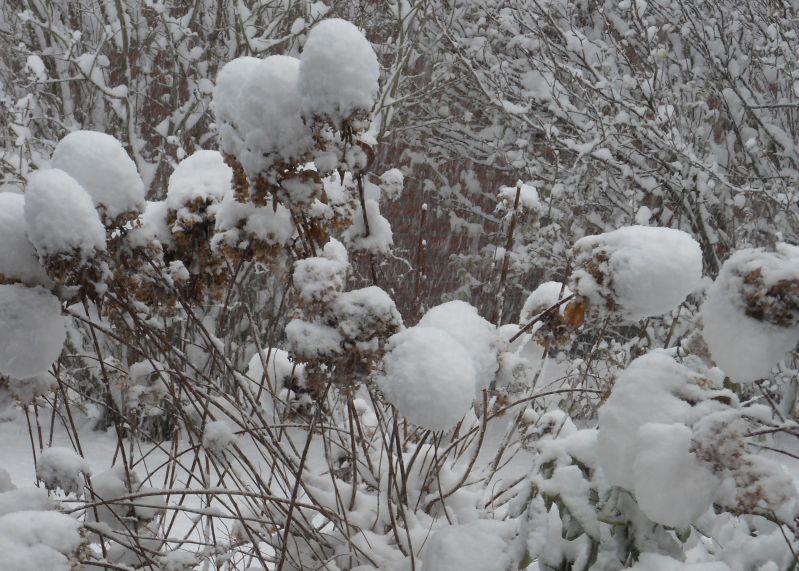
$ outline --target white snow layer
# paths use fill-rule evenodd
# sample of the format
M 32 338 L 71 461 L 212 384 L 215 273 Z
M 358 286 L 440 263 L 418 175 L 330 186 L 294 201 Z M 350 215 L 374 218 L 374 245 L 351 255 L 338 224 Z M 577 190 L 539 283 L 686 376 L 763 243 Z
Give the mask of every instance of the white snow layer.
M 29 571 L 33 570 L 68 571 L 73 568 L 68 557 L 76 552 L 81 543 L 79 531 L 80 525 L 78 521 L 64 514 L 53 511 L 16 511 L 0 517 L 0 551 L 3 555 L 2 564 L 3 571 Z
M 651 352 L 634 360 L 620 376 L 614 385 L 610 396 L 599 410 L 598 461 L 609 483 L 634 492 L 642 510 L 651 520 L 667 525 L 680 527 L 688 525 L 710 507 L 717 482 L 712 473 L 700 465 L 695 455 L 689 451 L 691 431 L 683 422 L 687 422 L 692 411 L 692 404 L 676 395 L 686 391 L 697 375 L 662 352 Z
M 384 374 L 376 380 L 388 403 L 396 407 L 399 413 L 411 423 L 432 430 L 446 430 L 452 428 L 469 410 L 473 401 L 477 375 L 473 361 L 467 349 L 448 333 L 436 327 L 421 327 L 417 326 L 398 333 L 389 339 L 389 351 L 384 359 Z
M 310 118 L 317 116 L 331 119 L 337 123 L 348 118 L 354 111 L 371 111 L 378 93 L 379 65 L 372 46 L 359 30 L 352 23 L 339 19 L 327 19 L 314 26 L 310 32 L 303 48 L 300 65 L 299 90 L 302 96 L 303 113 Z
M 15 284 L 13 285 L 0 285 L 0 373 L 17 378 L 33 377 L 45 372 L 58 359 L 66 337 L 65 320 L 61 314 L 61 305 L 58 299 L 42 287 L 31 287 Z
M 768 377 L 771 370 L 799 341 L 799 328 L 795 323 L 790 326 L 779 325 L 769 321 L 762 316 L 758 319 L 747 315 L 747 294 L 753 301 L 762 300 L 765 304 L 770 302 L 761 295 L 780 281 L 796 283 L 799 278 L 799 256 L 794 248 L 781 244 L 776 252 L 768 252 L 758 249 L 748 249 L 735 252 L 724 264 L 714 284 L 709 288 L 706 300 L 702 307 L 703 335 L 714 361 L 734 382 L 749 382 Z M 770 301 L 773 306 L 780 302 L 778 296 Z M 759 310 L 756 304 L 749 310 Z M 759 291 L 754 289 L 762 281 Z
M 134 163 L 118 140 L 114 136 L 94 131 L 82 130 L 70 133 L 56 145 L 52 158 L 52 166 L 62 170 L 75 179 L 90 195 L 94 204 L 101 212 L 105 222 L 111 221 L 121 214 L 130 212 L 139 213 L 144 209 L 145 199 L 145 187 Z
M 225 65 L 219 73 L 214 94 L 214 106 L 223 152 L 235 155 L 249 177 L 254 177 L 281 162 L 300 162 L 308 153 L 312 144 L 311 133 L 304 123 L 300 114 L 301 98 L 297 88 L 300 64 L 297 58 L 275 54 L 262 60 L 250 57 L 237 58 Z
M 233 173 L 232 169 L 224 162 L 224 158 L 218 151 L 208 150 L 198 150 L 178 164 L 169 178 L 166 203 L 169 209 L 180 212 L 181 208 L 196 201 L 200 201 L 204 203 L 219 203 L 230 190 Z
M 570 285 L 576 293 L 589 299 L 593 306 L 602 307 L 612 302 L 623 317 L 633 321 L 666 313 L 677 307 L 692 292 L 699 287 L 702 277 L 702 253 L 699 244 L 688 234 L 676 229 L 641 226 L 628 226 L 603 234 L 585 237 L 577 241 L 574 246 L 576 270 L 572 274 Z M 594 268 L 586 268 L 587 262 Z
M 498 355 L 500 339 L 496 329 L 492 324 L 479 315 L 476 308 L 465 302 L 456 300 L 439 305 L 428 310 L 418 323 L 418 327 L 433 327 L 444 331 L 464 347 L 473 363 L 477 379 L 476 390 L 488 387 L 495 376 L 498 368 Z
M 424 550 L 423 567 L 424 571 L 482 571 L 508 569 L 515 563 L 509 543 L 503 536 L 507 534 L 507 522 L 491 520 L 479 520 L 466 524 L 447 526 L 434 532 Z
M 44 269 L 39 263 L 35 249 L 26 236 L 26 230 L 24 212 L 25 200 L 23 195 L 7 192 L 0 192 L 0 280 L 12 281 L 18 281 L 31 285 L 48 285 L 50 281 Z
M 62 489 L 67 494 L 74 493 L 81 494 L 84 487 L 83 475 L 91 475 L 88 463 L 72 449 L 63 447 L 52 447 L 44 450 L 38 459 L 36 467 L 37 477 L 44 483 L 48 490 Z
M 24 210 L 27 234 L 40 257 L 59 254 L 72 254 L 77 252 L 84 261 L 98 251 L 106 251 L 106 233 L 90 197 L 77 181 L 64 171 L 57 169 L 38 170 L 30 176 L 26 189 Z
M 556 304 L 559 301 L 572 295 L 571 290 L 563 284 L 559 282 L 549 281 L 541 284 L 530 294 L 526 300 L 520 313 L 519 324 L 526 324 L 542 312 Z M 559 309 L 562 314 L 565 310 L 565 302 Z

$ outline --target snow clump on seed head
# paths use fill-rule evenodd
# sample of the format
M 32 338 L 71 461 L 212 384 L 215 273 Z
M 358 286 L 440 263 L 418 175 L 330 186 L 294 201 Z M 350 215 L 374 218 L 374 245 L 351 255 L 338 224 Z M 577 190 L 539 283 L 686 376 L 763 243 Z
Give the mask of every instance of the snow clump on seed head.
M 104 224 L 109 225 L 122 215 L 134 216 L 143 211 L 145 203 L 145 187 L 134 163 L 121 144 L 115 137 L 101 132 L 82 130 L 70 133 L 56 145 L 52 158 L 52 166 L 66 172 L 78 182 L 91 197 L 101 216 Z
M 617 313 L 627 320 L 633 321 L 666 313 L 677 307 L 691 293 L 699 287 L 702 277 L 702 254 L 700 246 L 689 234 L 676 229 L 639 226 L 629 226 L 598 235 L 584 237 L 574 244 L 575 268 L 569 283 L 574 292 L 588 300 L 593 308 Z
M 799 248 L 780 243 L 775 253 L 757 249 L 747 249 L 736 252 L 725 262 L 702 307 L 703 335 L 714 361 L 734 382 L 751 382 L 768 376 L 771 370 L 799 341 Z
M 81 261 L 86 261 L 98 253 L 106 250 L 106 237 L 105 230 L 93 205 L 91 198 L 77 181 L 66 172 L 58 169 L 46 169 L 35 172 L 30 177 L 26 188 L 24 211 L 27 235 L 41 258 L 60 255 L 70 256 L 77 254 Z
M 297 87 L 300 64 L 299 60 L 290 56 L 274 55 L 262 60 L 250 57 L 238 58 L 225 65 L 219 73 L 214 94 L 214 106 L 223 152 L 234 156 L 239 161 L 248 177 L 254 178 L 263 173 L 272 183 L 276 182 L 277 173 L 269 170 L 301 162 L 311 150 L 311 131 L 305 125 L 300 114 L 301 97 Z
M 302 111 L 309 120 L 317 117 L 332 121 L 337 127 L 357 116 L 368 116 L 375 102 L 379 89 L 378 81 L 380 73 L 378 61 L 371 44 L 353 24 L 341 19 L 327 19 L 319 23 L 311 30 L 305 43 L 301 57 L 299 80 L 299 90 L 302 95 Z

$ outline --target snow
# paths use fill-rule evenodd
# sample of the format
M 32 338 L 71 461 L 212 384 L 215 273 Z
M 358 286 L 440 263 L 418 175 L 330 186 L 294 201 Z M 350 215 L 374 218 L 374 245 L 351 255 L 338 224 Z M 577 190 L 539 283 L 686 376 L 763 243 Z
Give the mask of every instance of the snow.
M 359 30 L 352 23 L 339 19 L 327 19 L 317 24 L 311 29 L 302 51 L 299 78 L 299 90 L 302 95 L 302 108 L 306 118 L 320 117 L 332 120 L 337 126 L 356 112 L 370 112 L 378 95 L 380 68 L 372 46 Z
M 527 298 L 520 313 L 519 324 L 526 324 L 542 312 L 556 304 L 560 300 L 568 297 L 573 294 L 570 289 L 560 282 L 549 281 L 539 285 Z M 565 310 L 565 304 L 562 304 L 559 309 L 562 314 Z
M 64 514 L 52 511 L 17 511 L 0 517 L 0 551 L 3 555 L 3 571 L 29 571 L 33 569 L 52 571 L 70 571 L 73 567 L 67 558 L 76 552 L 81 543 L 78 521 Z
M 64 171 L 57 169 L 38 170 L 30 176 L 26 189 L 24 211 L 27 235 L 40 257 L 78 253 L 83 260 L 90 258 L 97 252 L 106 250 L 106 233 L 90 197 L 77 181 Z
M 396 407 L 399 414 L 406 418 L 409 422 L 431 430 L 446 430 L 451 428 L 470 410 L 478 380 L 475 367 L 467 349 L 448 333 L 436 327 L 420 327 L 416 326 L 390 337 L 388 345 L 389 351 L 384 358 L 384 374 L 377 379 L 377 383 L 387 401 Z
M 247 245 L 251 239 L 258 239 L 270 245 L 283 245 L 287 243 L 294 233 L 294 228 L 289 210 L 281 204 L 258 207 L 251 203 L 241 203 L 237 201 L 232 191 L 225 194 L 220 206 L 216 209 L 214 246 L 224 243 L 232 247 L 241 247 L 240 241 Z
M 282 55 L 274 55 L 261 60 L 249 57 L 235 59 L 224 66 L 219 73 L 214 94 L 214 105 L 223 152 L 235 155 L 247 175 L 253 178 L 279 164 L 301 162 L 309 152 L 312 144 L 310 129 L 303 123 L 300 113 L 301 98 L 297 87 L 300 65 L 299 59 Z
M 65 447 L 51 447 L 44 450 L 38 460 L 36 468 L 37 476 L 45 485 L 48 490 L 55 490 L 60 488 L 66 494 L 74 493 L 80 495 L 84 487 L 83 475 L 92 475 L 87 462 L 73 450 Z
M 131 245 L 135 247 L 144 248 L 152 241 L 156 241 L 165 247 L 174 246 L 174 239 L 167 223 L 167 215 L 168 207 L 166 201 L 147 201 L 143 213 L 139 219 L 139 224 L 128 231 L 127 237 Z
M 519 191 L 519 206 L 523 209 L 532 212 L 540 212 L 542 207 L 537 189 L 532 184 L 524 184 L 520 182 L 517 187 L 504 186 L 500 188 L 498 195 L 499 199 L 506 201 L 511 209 L 515 203 L 517 191 Z
M 212 205 L 221 202 L 227 193 L 230 193 L 233 171 L 224 161 L 223 157 L 218 151 L 208 150 L 199 150 L 183 160 L 178 164 L 169 178 L 166 202 L 169 209 L 177 212 L 177 217 L 179 221 L 199 220 L 199 216 L 184 207 L 195 203 Z
M 576 242 L 573 249 L 575 253 L 575 270 L 572 275 L 570 285 L 574 292 L 588 299 L 594 307 L 615 310 L 624 318 L 633 321 L 669 312 L 683 302 L 687 296 L 699 287 L 702 277 L 702 253 L 699 245 L 689 234 L 675 229 L 643 226 L 628 226 L 603 234 L 584 237 Z
M 291 386 L 294 379 L 299 385 L 305 385 L 305 365 L 296 363 L 292 361 L 287 351 L 275 347 L 262 350 L 260 357 L 257 353 L 248 362 L 247 376 L 259 384 L 265 379 L 267 385 L 273 393 L 278 394 L 283 388 Z M 263 369 L 266 362 L 266 370 Z
M 61 305 L 58 299 L 42 287 L 31 287 L 15 284 L 13 285 L 0 285 L 0 373 L 17 378 L 32 377 L 45 372 L 58 359 L 66 337 L 65 320 L 61 314 Z
M 380 186 L 388 200 L 395 200 L 399 198 L 402 192 L 404 185 L 404 176 L 401 170 L 396 168 L 392 168 L 380 175 Z
M 104 223 L 108 224 L 120 215 L 126 213 L 140 213 L 145 207 L 145 187 L 134 163 L 118 140 L 114 136 L 94 131 L 82 130 L 70 133 L 56 145 L 52 158 L 52 166 L 66 172 L 80 184 L 91 197 L 95 206 L 100 210 Z
M 398 311 L 394 302 L 384 290 L 376 286 L 371 286 L 342 293 L 331 304 L 330 311 L 337 321 L 337 327 L 346 340 L 353 342 L 367 342 L 377 335 L 386 337 L 398 331 L 403 325 L 402 318 Z
M 640 508 L 649 519 L 660 524 L 680 528 L 688 526 L 710 507 L 718 481 L 712 472 L 699 462 L 695 454 L 690 451 L 692 431 L 682 423 L 669 424 L 647 423 L 640 427 L 637 435 L 635 460 L 633 464 L 634 492 Z
M 638 560 L 633 566 L 629 568 L 629 571 L 731 571 L 727 564 L 720 562 L 687 563 L 672 558 L 668 556 L 654 553 L 641 553 Z
M 483 571 L 509 569 L 514 562 L 509 544 L 503 536 L 507 533 L 508 526 L 506 522 L 490 520 L 479 520 L 465 525 L 446 526 L 434 532 L 425 548 L 422 559 L 424 571 Z
M 298 319 L 294 319 L 286 325 L 285 332 L 289 349 L 301 359 L 313 359 L 332 356 L 341 352 L 343 339 L 340 332 L 334 328 L 323 324 L 309 322 Z
M 647 423 L 657 423 L 670 424 L 683 421 L 691 405 L 673 394 L 689 382 L 692 373 L 665 353 L 651 352 L 633 361 L 621 374 L 614 385 L 610 396 L 599 410 L 598 459 L 608 481 L 632 491 L 635 483 L 632 468 L 637 453 L 636 442 L 640 428 Z
M 799 342 L 799 329 L 797 325 L 797 299 L 799 295 L 799 257 L 793 249 L 782 244 L 775 253 L 757 249 L 738 250 L 724 263 L 716 280 L 709 290 L 701 311 L 703 322 L 703 335 L 714 361 L 733 381 L 746 383 L 768 377 L 772 368 Z
M 367 233 L 362 210 L 359 205 L 352 217 L 353 224 L 342 233 L 342 241 L 352 249 L 376 254 L 386 254 L 390 251 L 393 244 L 393 236 L 391 226 L 388 220 L 381 215 L 378 202 L 367 198 L 364 202 L 366 207 L 366 213 L 370 231 Z
M 472 361 L 477 378 L 476 390 L 488 387 L 493 380 L 498 369 L 498 354 L 500 343 L 500 338 L 494 326 L 478 314 L 477 309 L 466 302 L 455 300 L 433 307 L 425 313 L 418 323 L 418 327 L 425 327 L 436 328 L 446 332 L 464 348 Z
M 24 213 L 25 201 L 23 195 L 16 194 L 9 192 L 0 192 L 0 281 L 17 281 L 30 285 L 48 285 L 50 281 L 44 269 L 39 263 L 35 249 L 26 236 L 26 229 Z
M 349 265 L 335 259 L 329 259 L 325 257 L 313 257 L 295 261 L 293 276 L 293 285 L 301 301 L 306 304 L 313 303 L 327 303 L 333 300 L 337 294 L 343 290 Z
M 237 441 L 236 435 L 230 426 L 222 420 L 208 422 L 205 426 L 202 437 L 203 446 L 207 449 L 217 453 L 221 452 L 227 447 L 233 444 Z

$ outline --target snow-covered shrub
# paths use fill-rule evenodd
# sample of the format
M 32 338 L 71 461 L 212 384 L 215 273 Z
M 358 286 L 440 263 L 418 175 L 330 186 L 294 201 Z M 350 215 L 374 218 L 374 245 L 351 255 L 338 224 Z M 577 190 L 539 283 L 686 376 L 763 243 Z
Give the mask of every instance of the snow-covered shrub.
M 736 252 L 725 262 L 702 307 L 703 335 L 714 361 L 736 382 L 750 382 L 767 377 L 772 369 L 799 341 L 799 248 L 780 243 L 774 253 L 760 249 L 747 249 Z
M 592 307 L 600 311 L 610 311 L 632 321 L 665 313 L 675 308 L 699 286 L 702 276 L 702 254 L 699 244 L 688 234 L 676 229 L 638 226 L 630 226 L 600 235 L 581 238 L 574 244 L 575 268 L 571 276 L 570 287 L 577 294 L 588 300 Z

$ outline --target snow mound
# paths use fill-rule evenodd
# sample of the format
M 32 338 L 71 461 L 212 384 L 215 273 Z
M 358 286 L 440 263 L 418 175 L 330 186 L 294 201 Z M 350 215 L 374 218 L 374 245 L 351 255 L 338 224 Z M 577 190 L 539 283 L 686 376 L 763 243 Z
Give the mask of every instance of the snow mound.
M 399 413 L 411 423 L 432 430 L 446 430 L 452 428 L 469 410 L 473 400 L 477 377 L 475 367 L 467 349 L 448 333 L 438 328 L 417 326 L 401 332 L 391 337 L 388 344 L 389 351 L 384 358 L 384 374 L 376 380 L 388 403 L 396 407 Z
M 599 432 L 597 444 L 598 461 L 609 483 L 633 491 L 643 512 L 655 522 L 678 527 L 686 526 L 710 507 L 718 481 L 689 449 L 691 442 L 690 424 L 694 416 L 703 414 L 702 397 L 699 386 L 708 382 L 677 362 L 665 352 L 651 352 L 634 360 L 620 376 L 614 385 L 610 396 L 599 410 Z M 720 404 L 709 399 L 708 403 Z
M 80 184 L 92 198 L 94 204 L 101 213 L 104 223 L 108 224 L 122 214 L 142 212 L 145 204 L 145 186 L 134 163 L 118 140 L 110 135 L 94 131 L 82 130 L 70 133 L 56 145 L 52 158 L 52 166 L 66 172 Z
M 423 559 L 423 570 L 446 571 L 480 571 L 510 569 L 515 563 L 509 543 L 503 536 L 507 534 L 508 522 L 488 520 L 479 520 L 468 524 L 447 526 L 434 532 L 425 548 Z
M 211 150 L 199 150 L 194 153 L 179 163 L 169 178 L 166 202 L 169 209 L 175 211 L 179 222 L 201 222 L 202 218 L 193 209 L 186 206 L 213 205 L 220 203 L 227 193 L 231 192 L 231 183 L 233 175 L 232 169 L 227 165 L 219 152 Z
M 15 285 L 0 285 L 0 373 L 17 378 L 28 378 L 44 373 L 59 358 L 66 336 L 65 321 L 61 313 L 61 305 L 58 299 L 46 290 L 40 287 L 31 288 L 17 284 Z
M 249 361 L 247 372 L 247 377 L 258 383 L 265 379 L 272 392 L 276 394 L 284 388 L 292 386 L 294 380 L 301 385 L 305 383 L 305 365 L 296 363 L 292 361 L 287 351 L 274 347 L 270 349 L 263 349 L 260 356 L 256 353 Z M 267 367 L 264 371 L 264 362 Z
M 128 231 L 127 236 L 129 243 L 135 247 L 144 248 L 153 241 L 157 241 L 160 245 L 165 247 L 174 246 L 174 239 L 167 223 L 167 213 L 168 209 L 166 201 L 148 201 L 145 206 L 144 212 L 139 219 L 139 224 Z
M 676 229 L 641 226 L 629 226 L 599 235 L 583 237 L 574 244 L 575 267 L 570 284 L 575 293 L 588 299 L 593 306 L 617 312 L 626 319 L 633 321 L 666 313 L 677 307 L 692 292 L 699 287 L 702 277 L 702 253 L 699 244 L 688 234 Z
M 106 233 L 91 198 L 76 180 L 64 171 L 57 169 L 38 170 L 30 176 L 26 189 L 24 211 L 27 235 L 40 257 L 53 255 L 78 253 L 84 261 L 92 257 L 96 251 L 106 251 Z
M 465 302 L 456 300 L 439 305 L 428 310 L 418 323 L 418 327 L 425 327 L 436 328 L 446 332 L 455 340 L 463 346 L 473 363 L 477 379 L 476 390 L 488 387 L 495 376 L 498 369 L 498 354 L 500 343 L 500 338 L 495 327 L 489 322 L 479 315 L 476 308 Z
M 293 163 L 302 161 L 309 152 L 312 144 L 310 131 L 303 122 L 300 113 L 301 98 L 297 88 L 300 65 L 299 59 L 281 55 L 274 55 L 261 60 L 248 57 L 236 59 L 225 65 L 219 73 L 214 94 L 214 105 L 223 151 L 236 157 L 249 177 L 254 177 L 281 163 Z
M 36 467 L 37 476 L 49 490 L 61 489 L 67 494 L 74 493 L 81 494 L 84 487 L 83 474 L 90 476 L 91 472 L 88 463 L 72 449 L 61 447 L 52 447 L 44 450 L 38 460 Z
M 23 195 L 7 192 L 0 192 L 0 281 L 18 281 L 31 285 L 48 285 L 50 281 L 44 269 L 39 263 L 35 249 L 26 236 L 26 229 L 24 213 L 25 201 Z
M 215 226 L 215 235 L 212 244 L 216 247 L 223 244 L 235 248 L 251 245 L 253 239 L 261 241 L 270 246 L 283 245 L 289 241 L 294 232 L 294 228 L 289 210 L 281 204 L 274 205 L 270 204 L 260 207 L 250 203 L 242 203 L 237 201 L 232 192 L 228 192 L 224 197 L 216 213 Z
M 379 63 L 371 45 L 355 25 L 341 19 L 326 19 L 312 28 L 305 43 L 301 56 L 299 79 L 299 90 L 302 95 L 302 108 L 306 118 L 320 117 L 332 120 L 338 125 L 341 121 L 349 119 L 353 113 L 371 111 L 379 91 L 378 83 L 380 72 Z
M 699 461 L 695 454 L 690 451 L 692 432 L 685 424 L 646 423 L 639 429 L 636 441 L 636 456 L 633 464 L 634 492 L 641 509 L 648 518 L 664 525 L 679 527 L 687 526 L 709 508 L 717 482 L 713 473 Z
M 33 569 L 52 571 L 70 571 L 73 567 L 68 559 L 78 550 L 82 541 L 79 531 L 80 525 L 78 521 L 64 514 L 53 511 L 17 511 L 0 517 L 0 551 L 3 555 L 3 571 L 29 571 Z
M 799 341 L 799 254 L 796 249 L 783 244 L 774 253 L 759 249 L 747 249 L 736 252 L 724 263 L 716 280 L 709 290 L 701 311 L 704 324 L 703 335 L 714 361 L 735 382 L 751 382 L 769 376 L 771 370 Z

